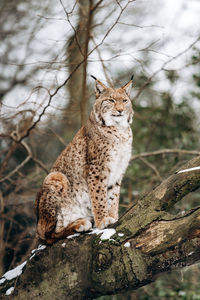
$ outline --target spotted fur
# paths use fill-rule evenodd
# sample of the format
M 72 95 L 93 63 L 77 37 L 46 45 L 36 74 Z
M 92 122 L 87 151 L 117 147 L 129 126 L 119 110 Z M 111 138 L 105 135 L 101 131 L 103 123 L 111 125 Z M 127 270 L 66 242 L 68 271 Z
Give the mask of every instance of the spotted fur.
M 59 156 L 53 166 L 49 174 L 45 179 L 40 191 L 37 196 L 35 204 L 37 215 L 37 232 L 40 239 L 50 244 L 75 232 L 88 231 L 94 224 L 97 228 L 102 229 L 118 220 L 118 210 L 121 181 L 128 165 L 131 156 L 132 134 L 130 126 L 133 114 L 132 105 L 129 97 L 132 81 L 119 89 L 108 88 L 98 80 L 96 80 L 96 99 L 93 109 L 87 122 L 77 133 L 72 141 Z

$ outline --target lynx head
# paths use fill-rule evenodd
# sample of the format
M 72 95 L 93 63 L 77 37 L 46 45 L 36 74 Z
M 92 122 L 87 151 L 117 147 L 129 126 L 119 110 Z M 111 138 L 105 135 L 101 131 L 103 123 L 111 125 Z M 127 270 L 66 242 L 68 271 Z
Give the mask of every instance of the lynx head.
M 106 126 L 115 126 L 128 127 L 132 122 L 133 113 L 132 104 L 130 99 L 130 95 L 132 84 L 132 78 L 128 83 L 121 87 L 116 89 L 107 87 L 101 82 L 95 78 L 96 82 L 96 100 L 93 109 L 94 115 L 97 123 Z

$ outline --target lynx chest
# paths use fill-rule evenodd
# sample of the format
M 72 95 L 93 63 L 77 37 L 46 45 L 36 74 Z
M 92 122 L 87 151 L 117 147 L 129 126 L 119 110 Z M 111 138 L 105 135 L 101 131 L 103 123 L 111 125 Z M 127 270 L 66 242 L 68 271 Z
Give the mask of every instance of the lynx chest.
M 120 183 L 125 172 L 128 166 L 129 160 L 130 162 L 132 147 L 132 135 L 130 135 L 129 138 L 120 139 L 113 144 L 113 147 L 110 153 L 110 161 L 108 165 L 110 171 L 108 183 L 108 186 L 111 186 L 117 183 Z

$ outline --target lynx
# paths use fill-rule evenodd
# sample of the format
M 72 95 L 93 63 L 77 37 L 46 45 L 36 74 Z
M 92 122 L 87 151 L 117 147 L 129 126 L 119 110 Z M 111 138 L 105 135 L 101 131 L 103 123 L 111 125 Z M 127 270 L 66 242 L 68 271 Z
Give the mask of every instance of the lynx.
M 132 104 L 130 98 L 130 94 L 132 83 L 132 78 L 128 83 L 121 87 L 116 89 L 107 87 L 100 81 L 95 78 L 96 94 L 96 100 L 86 125 L 82 127 L 57 159 L 50 172 L 45 179 L 41 188 L 37 196 L 35 204 L 37 217 L 37 234 L 39 238 L 48 244 L 52 244 L 58 240 L 66 237 L 74 232 L 81 232 L 90 230 L 94 224 L 99 230 L 104 228 L 118 220 L 118 212 L 120 189 L 121 182 L 129 162 L 131 156 L 132 142 L 132 132 L 130 127 L 133 115 Z

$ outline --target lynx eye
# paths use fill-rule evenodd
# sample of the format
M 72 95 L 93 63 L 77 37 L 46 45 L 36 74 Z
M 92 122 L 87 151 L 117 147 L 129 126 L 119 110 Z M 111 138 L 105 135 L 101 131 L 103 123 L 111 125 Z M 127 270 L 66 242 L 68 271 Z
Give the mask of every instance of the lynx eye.
M 124 99 L 123 102 L 124 103 L 128 102 L 128 99 Z
M 113 103 L 117 102 L 113 99 L 108 99 L 109 102 Z

